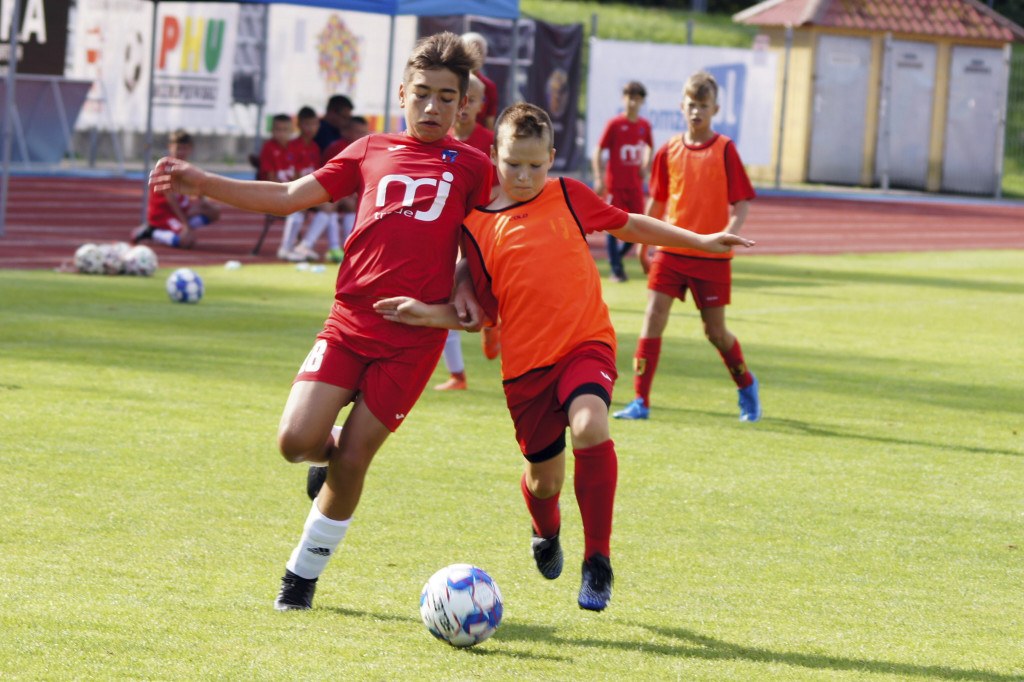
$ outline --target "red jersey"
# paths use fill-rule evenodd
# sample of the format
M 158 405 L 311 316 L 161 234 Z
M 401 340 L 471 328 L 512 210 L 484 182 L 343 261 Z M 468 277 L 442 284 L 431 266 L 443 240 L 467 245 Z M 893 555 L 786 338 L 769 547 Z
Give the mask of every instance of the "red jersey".
M 295 178 L 302 177 L 311 173 L 321 166 L 321 155 L 319 146 L 313 141 L 306 142 L 300 137 L 296 137 L 289 142 L 287 151 L 291 155 L 295 170 Z
M 168 198 L 164 192 L 150 188 L 150 192 L 147 210 L 147 224 L 158 229 L 172 229 L 177 232 L 180 228 L 180 223 L 176 225 L 171 225 L 169 220 L 178 218 L 171 208 Z M 186 195 L 173 195 L 182 209 L 186 214 L 190 203 L 190 197 Z
M 259 179 L 280 182 L 288 182 L 295 179 L 295 165 L 290 146 L 283 146 L 273 139 L 268 139 L 261 148 L 259 169 L 258 173 Z
M 479 208 L 467 217 L 463 228 L 464 248 L 479 301 L 490 319 L 502 321 L 502 379 L 515 379 L 532 370 L 553 365 L 572 350 L 584 342 L 601 342 L 615 350 L 615 333 L 601 291 L 601 279 L 585 236 L 591 232 L 622 228 L 630 218 L 627 213 L 604 202 L 585 184 L 570 178 L 548 178 L 540 194 L 528 201 L 497 210 Z
M 371 317 L 381 317 L 371 309 L 376 299 L 409 294 L 429 303 L 447 302 L 452 292 L 460 226 L 467 213 L 489 200 L 491 161 L 477 150 L 450 137 L 428 144 L 406 133 L 370 135 L 353 142 L 313 174 L 334 201 L 358 191 L 359 199 L 355 225 L 346 243 L 346 255 L 336 278 L 336 302 L 346 308 L 368 311 Z M 416 328 L 387 322 L 389 333 L 423 336 Z
M 710 234 L 724 230 L 730 220 L 730 206 L 738 201 L 753 199 L 756 195 L 733 143 L 727 136 L 716 134 L 708 142 L 694 146 L 686 145 L 684 132 L 673 137 L 658 150 L 653 160 L 649 191 L 653 200 L 666 202 L 666 219 L 673 224 L 700 234 Z M 714 254 L 703 251 L 672 247 L 657 247 L 661 250 L 703 259 L 729 259 L 733 253 Z
M 490 160 L 490 152 L 494 139 L 494 132 L 478 123 L 469 137 L 462 142 L 482 151 Z M 496 172 L 492 172 L 492 186 L 498 185 L 498 178 Z
M 642 117 L 633 122 L 623 113 L 609 120 L 598 144 L 599 149 L 608 149 L 609 156 L 604 175 L 604 185 L 609 190 L 622 189 L 643 190 L 643 183 L 640 173 L 643 162 L 645 146 L 653 149 L 653 140 L 650 123 Z
M 483 104 L 476 118 L 478 124 L 483 125 L 488 117 L 496 117 L 498 113 L 498 92 L 496 84 L 490 79 L 478 72 L 476 74 L 484 86 L 484 99 Z

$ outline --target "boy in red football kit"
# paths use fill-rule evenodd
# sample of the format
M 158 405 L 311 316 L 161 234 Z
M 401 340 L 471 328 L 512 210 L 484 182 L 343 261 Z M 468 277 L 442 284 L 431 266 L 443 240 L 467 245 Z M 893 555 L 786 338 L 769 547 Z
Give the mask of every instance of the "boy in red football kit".
M 447 136 L 460 107 L 464 105 L 468 74 L 476 63 L 457 35 L 442 32 L 419 41 L 407 62 L 397 96 L 408 127 L 404 133 L 371 135 L 354 142 L 314 173 L 286 184 L 239 180 L 212 174 L 173 159 L 162 159 L 152 173 L 151 184 L 192 193 L 204 193 L 241 208 L 264 213 L 288 214 L 360 191 L 358 218 L 337 276 L 334 303 L 325 325 L 295 378 L 279 425 L 278 442 L 282 455 L 290 462 L 326 463 L 326 480 L 311 508 L 300 539 L 287 564 L 275 605 L 278 610 L 311 609 L 316 582 L 346 533 L 361 494 L 366 473 L 375 453 L 411 410 L 439 360 L 446 334 L 443 330 L 410 327 L 385 320 L 372 309 L 373 301 L 415 290 L 433 304 L 452 298 L 460 225 L 471 208 L 488 202 L 492 164 L 484 154 Z M 468 283 L 454 300 L 468 327 L 479 323 L 480 312 Z M 333 425 L 343 407 L 354 402 L 342 428 Z
M 150 189 L 146 223 L 135 229 L 132 234 L 132 243 L 138 243 L 143 240 L 149 239 L 168 246 L 188 249 L 193 247 L 196 241 L 195 229 L 212 223 L 220 217 L 220 209 L 214 204 L 201 197 L 193 198 L 168 191 L 158 191 Z M 184 130 L 179 129 L 172 133 L 168 142 L 168 154 L 175 158 L 187 160 L 194 149 L 194 142 L 192 136 Z
M 556 579 L 562 571 L 563 555 L 559 539 L 561 520 L 558 501 L 565 474 L 565 428 L 570 429 L 575 460 L 574 487 L 583 523 L 585 546 L 578 603 L 583 609 L 604 610 L 611 596 L 610 542 L 618 458 L 609 434 L 608 413 L 616 373 L 614 329 L 601 293 L 600 277 L 586 241 L 586 233 L 605 230 L 627 240 L 719 251 L 753 243 L 732 234 L 698 235 L 641 214 L 629 214 L 604 202 L 585 185 L 570 178 L 546 178 L 554 159 L 552 120 L 545 111 L 534 105 L 521 102 L 504 110 L 497 120 L 494 158 L 501 187 L 494 201 L 468 215 L 463 226 L 463 250 L 479 302 L 490 320 L 501 319 L 507 344 L 502 355 L 502 377 L 508 405 L 526 464 L 520 487 L 533 523 L 532 551 L 538 568 L 545 578 Z M 374 304 L 385 319 L 420 325 L 461 328 L 458 312 L 452 304 L 428 305 L 407 297 L 395 297 Z M 557 272 L 558 292 L 552 294 L 551 275 Z
M 740 230 L 748 213 L 749 202 L 755 195 L 733 142 L 712 130 L 712 118 L 718 111 L 718 84 L 708 72 L 700 71 L 690 77 L 684 87 L 682 109 L 688 123 L 687 132 L 675 136 L 659 149 L 654 159 L 650 184 L 651 199 L 647 214 L 658 217 L 666 216 L 674 224 L 702 234 L 723 231 L 734 234 Z M 685 249 L 659 247 L 651 263 L 645 246 L 641 245 L 639 257 L 648 278 L 649 298 L 634 360 L 636 399 L 613 416 L 623 419 L 648 419 L 650 410 L 650 392 L 661 349 L 661 341 L 674 297 L 683 301 L 688 288 L 700 312 L 706 337 L 718 350 L 738 389 L 741 422 L 757 422 L 762 416 L 758 381 L 748 369 L 738 340 L 725 326 L 725 306 L 730 302 L 732 252 L 712 255 Z
M 645 204 L 643 180 L 649 172 L 653 142 L 650 123 L 638 115 L 646 96 L 646 90 L 640 82 L 632 81 L 623 88 L 623 112 L 608 121 L 592 160 L 592 168 L 595 180 L 595 192 L 613 205 L 633 213 L 643 213 Z M 627 242 L 621 243 L 609 233 L 606 237 L 612 281 L 627 281 L 622 259 L 633 245 Z M 606 167 L 602 162 L 602 155 L 606 150 L 608 155 Z

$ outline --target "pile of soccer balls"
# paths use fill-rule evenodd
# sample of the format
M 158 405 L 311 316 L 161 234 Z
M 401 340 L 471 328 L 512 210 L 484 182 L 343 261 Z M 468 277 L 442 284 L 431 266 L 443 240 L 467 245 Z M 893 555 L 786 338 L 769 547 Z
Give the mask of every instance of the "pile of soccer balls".
M 483 570 L 470 564 L 453 564 L 438 571 L 427 581 L 422 590 L 420 600 L 421 617 L 428 630 L 437 638 L 457 647 L 469 647 L 488 639 L 497 629 L 503 615 L 503 598 L 496 582 Z
M 126 242 L 112 242 L 102 244 L 86 243 L 77 249 L 74 256 L 74 267 L 77 272 L 83 274 L 92 274 L 152 276 L 158 267 L 157 257 L 153 249 L 144 245 L 131 246 Z

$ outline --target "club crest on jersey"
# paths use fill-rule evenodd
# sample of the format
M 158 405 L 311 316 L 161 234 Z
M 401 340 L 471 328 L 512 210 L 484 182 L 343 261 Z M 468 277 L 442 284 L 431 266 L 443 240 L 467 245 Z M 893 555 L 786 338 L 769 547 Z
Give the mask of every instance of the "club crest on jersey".
M 455 150 L 449 150 L 447 149 L 442 152 L 442 160 L 447 163 L 453 163 L 456 159 L 459 154 L 459 152 Z

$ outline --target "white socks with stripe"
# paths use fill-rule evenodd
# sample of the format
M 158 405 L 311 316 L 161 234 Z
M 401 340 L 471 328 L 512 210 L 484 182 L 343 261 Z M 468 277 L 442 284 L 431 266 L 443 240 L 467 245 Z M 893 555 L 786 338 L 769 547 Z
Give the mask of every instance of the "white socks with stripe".
M 289 571 L 305 579 L 316 579 L 322 573 L 331 557 L 346 534 L 351 518 L 341 521 L 334 520 L 324 516 L 319 510 L 315 499 L 305 523 L 303 533 L 298 544 L 293 551 L 286 566 Z

